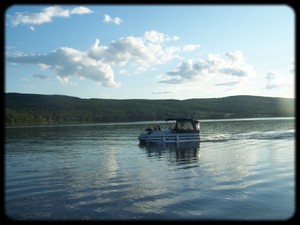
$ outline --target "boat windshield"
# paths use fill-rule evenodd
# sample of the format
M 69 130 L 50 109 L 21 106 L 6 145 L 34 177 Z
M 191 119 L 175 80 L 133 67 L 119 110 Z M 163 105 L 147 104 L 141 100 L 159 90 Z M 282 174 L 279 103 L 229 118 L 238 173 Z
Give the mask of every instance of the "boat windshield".
M 165 120 L 167 121 L 174 120 L 177 122 L 171 126 L 170 129 L 178 131 L 191 132 L 199 131 L 200 130 L 200 126 L 199 121 L 195 120 L 191 118 L 169 118 Z
M 200 126 L 199 128 L 199 123 L 195 124 L 194 124 L 190 121 L 178 121 L 177 124 L 177 129 L 180 130 L 199 130 Z

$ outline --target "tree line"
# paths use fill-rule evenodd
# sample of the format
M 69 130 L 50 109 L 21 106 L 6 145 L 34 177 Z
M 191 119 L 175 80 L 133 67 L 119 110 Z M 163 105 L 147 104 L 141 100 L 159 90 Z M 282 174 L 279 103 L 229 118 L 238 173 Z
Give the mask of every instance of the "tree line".
M 176 100 L 172 99 L 164 100 L 129 99 L 125 100 L 107 99 L 84 99 L 68 96 L 56 95 L 23 94 L 17 93 L 5 93 L 5 125 L 33 125 L 56 124 L 85 123 L 120 122 L 143 121 L 152 121 L 163 120 L 169 117 L 176 117 L 189 116 L 198 119 L 215 119 L 238 118 L 271 117 L 291 117 L 295 116 L 295 100 L 291 98 L 280 98 L 272 97 L 250 96 L 244 95 L 219 98 Z

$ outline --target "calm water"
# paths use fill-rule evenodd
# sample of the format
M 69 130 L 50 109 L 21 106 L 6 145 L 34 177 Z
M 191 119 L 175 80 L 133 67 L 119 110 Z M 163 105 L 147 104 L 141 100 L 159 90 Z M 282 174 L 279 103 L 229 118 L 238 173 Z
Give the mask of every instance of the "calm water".
M 286 220 L 293 216 L 295 211 L 295 118 L 274 118 L 272 119 L 223 120 L 213 120 L 201 121 L 201 144 L 185 145 L 177 145 L 139 146 L 137 137 L 150 123 L 123 123 L 88 125 L 5 128 L 5 212 L 9 218 L 15 220 L 185 220 Z M 168 125 L 164 122 L 156 122 L 163 128 Z

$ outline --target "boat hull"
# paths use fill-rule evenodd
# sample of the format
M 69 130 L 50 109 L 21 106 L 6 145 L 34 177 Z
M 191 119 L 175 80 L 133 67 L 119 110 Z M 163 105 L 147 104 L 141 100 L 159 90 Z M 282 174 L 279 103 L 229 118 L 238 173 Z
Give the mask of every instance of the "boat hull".
M 154 132 L 150 134 L 144 133 L 140 134 L 138 138 L 140 142 L 145 143 L 181 143 L 194 142 L 198 142 L 200 141 L 200 137 L 199 133 L 170 133 L 158 132 Z

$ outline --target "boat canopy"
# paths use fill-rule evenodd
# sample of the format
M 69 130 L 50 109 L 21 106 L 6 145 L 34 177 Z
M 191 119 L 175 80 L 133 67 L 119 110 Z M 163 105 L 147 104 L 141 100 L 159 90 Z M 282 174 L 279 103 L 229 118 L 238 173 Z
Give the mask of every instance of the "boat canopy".
M 186 118 L 182 117 L 178 118 L 169 118 L 165 120 L 168 121 L 177 121 L 172 129 L 177 133 L 184 133 L 189 132 L 187 133 L 195 132 L 199 132 L 200 126 L 200 125 L 199 121 L 195 120 L 192 118 Z

